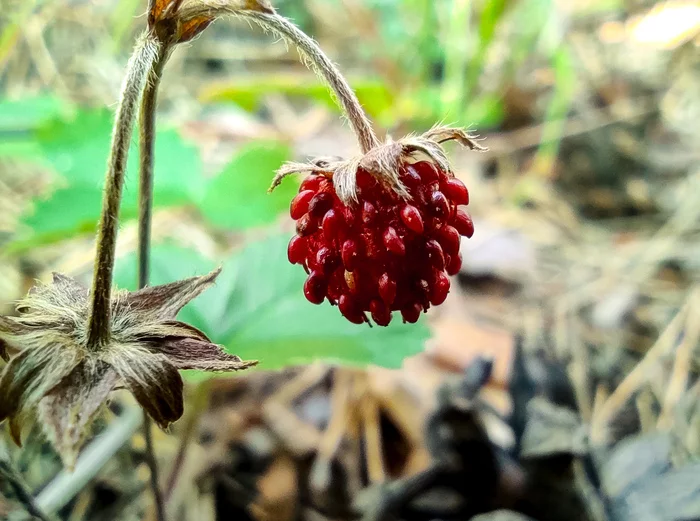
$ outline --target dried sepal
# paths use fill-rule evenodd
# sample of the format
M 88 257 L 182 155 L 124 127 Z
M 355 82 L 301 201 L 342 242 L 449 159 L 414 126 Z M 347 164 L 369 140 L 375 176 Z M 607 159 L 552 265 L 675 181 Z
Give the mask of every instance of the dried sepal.
M 110 362 L 126 387 L 159 426 L 164 429 L 183 415 L 183 381 L 175 366 L 169 362 L 167 356 L 141 352 L 132 349 L 114 354 Z
M 47 393 L 65 377 L 80 360 L 80 354 L 73 350 L 64 350 L 62 344 L 53 339 L 43 344 L 38 342 L 13 357 L 5 368 L 0 379 L 0 422 L 36 405 L 43 397 Z
M 444 172 L 453 175 L 449 161 L 442 146 L 444 142 L 455 141 L 472 150 L 486 150 L 476 142 L 476 138 L 462 129 L 440 126 L 436 126 L 420 136 L 409 135 L 397 141 L 387 140 L 384 144 L 374 148 L 364 155 L 346 160 L 339 160 L 327 158 L 318 158 L 306 163 L 285 163 L 278 171 L 274 178 L 269 191 L 274 190 L 286 176 L 293 174 L 314 174 L 332 177 L 337 195 L 344 204 L 357 203 L 357 172 L 361 169 L 371 174 L 393 192 L 406 200 L 411 196 L 399 177 L 399 169 L 403 162 L 423 156 Z
M 184 43 L 193 39 L 203 31 L 214 21 L 219 17 L 227 15 L 242 15 L 254 13 L 274 14 L 274 9 L 267 0 L 152 0 L 149 5 L 148 24 L 150 29 L 160 41 L 172 44 Z
M 10 361 L 9 360 L 9 355 L 7 347 L 7 345 L 4 341 L 0 340 L 0 359 L 4 360 L 6 362 Z M 2 318 L 1 316 L 0 319 Z
M 183 382 L 177 370 L 191 368 L 209 371 L 241 370 L 256 364 L 226 353 L 199 329 L 174 319 L 181 308 L 213 284 L 220 270 L 216 270 L 209 274 L 134 292 L 118 291 L 113 292 L 109 342 L 97 347 L 88 346 L 86 333 L 89 316 L 88 290 L 73 279 L 55 273 L 52 284 L 35 286 L 18 305 L 19 317 L 0 317 L 0 343 L 3 355 L 11 359 L 0 376 L 0 421 L 9 419 L 11 435 L 19 445 L 23 422 L 36 410 L 49 438 L 68 467 L 74 462 L 87 430 L 114 388 L 125 387 L 163 429 L 181 416 L 183 408 Z M 11 349 L 19 353 L 10 358 Z
M 181 370 L 190 369 L 215 372 L 237 371 L 253 366 L 257 362 L 243 361 L 237 356 L 226 353 L 222 347 L 213 343 L 192 338 L 184 338 L 176 339 L 172 338 L 157 345 L 157 349 L 168 357 L 169 361 Z
M 99 360 L 88 360 L 80 363 L 57 385 L 50 390 L 38 404 L 38 414 L 41 424 L 49 439 L 61 455 L 67 468 L 71 469 L 76 461 L 78 450 L 88 433 L 88 428 L 105 406 L 110 392 L 114 389 L 118 379 L 116 371 L 108 364 Z
M 143 315 L 147 315 L 153 319 L 168 320 L 174 319 L 178 312 L 189 302 L 213 285 L 221 270 L 219 268 L 204 276 L 198 276 L 162 285 L 147 287 L 137 291 L 124 294 L 122 299 L 117 298 L 115 306 L 124 306 L 124 313 L 136 311 Z

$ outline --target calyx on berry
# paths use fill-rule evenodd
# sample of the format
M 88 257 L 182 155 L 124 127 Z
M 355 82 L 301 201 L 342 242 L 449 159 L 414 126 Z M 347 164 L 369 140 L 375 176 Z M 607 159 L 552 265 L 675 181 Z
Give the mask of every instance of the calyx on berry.
M 444 303 L 450 289 L 450 277 L 461 269 L 460 236 L 471 237 L 474 231 L 471 216 L 461 207 L 469 203 L 469 194 L 465 185 L 454 176 L 441 144 L 452 139 L 472 149 L 484 150 L 465 131 L 439 126 L 420 136 L 411 136 L 376 147 L 363 156 L 346 161 L 317 159 L 309 163 L 291 163 L 282 167 L 272 184 L 271 191 L 290 173 L 309 173 L 290 205 L 290 215 L 297 223 L 297 232 L 288 245 L 289 262 L 302 265 L 308 275 L 303 291 L 310 303 L 321 304 L 326 300 L 338 307 L 342 315 L 352 323 L 369 323 L 368 314 L 376 325 L 386 326 L 392 321 L 392 312 L 399 312 L 404 322 L 414 323 L 429 307 Z

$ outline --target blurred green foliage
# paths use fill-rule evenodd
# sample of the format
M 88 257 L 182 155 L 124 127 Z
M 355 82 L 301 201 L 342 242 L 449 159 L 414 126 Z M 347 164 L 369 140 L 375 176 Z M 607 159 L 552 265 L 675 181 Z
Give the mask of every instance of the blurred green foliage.
M 562 39 L 552 0 L 365 0 L 353 3 L 369 12 L 372 23 L 351 29 L 361 36 L 348 52 L 366 63 L 350 76 L 362 104 L 378 124 L 387 127 L 402 125 L 418 130 L 439 121 L 486 130 L 499 127 L 505 116 L 503 96 L 524 64 L 533 56 L 552 69 L 555 81 L 545 113 L 544 138 L 535 163 L 549 165 L 556 154 L 563 123 L 574 95 L 576 76 L 572 58 Z M 330 305 L 313 306 L 303 298 L 304 271 L 286 262 L 286 238 L 277 236 L 253 243 L 226 261 L 217 285 L 183 310 L 182 319 L 201 328 L 231 351 L 245 358 L 261 359 L 266 369 L 320 358 L 351 363 L 397 367 L 405 357 L 420 350 L 428 333 L 423 323 L 407 326 L 397 321 L 388 328 L 349 325 Z M 26 210 L 13 241 L 3 247 L 6 253 L 20 256 L 31 249 L 94 232 L 99 215 L 113 117 L 110 110 L 76 108 L 50 96 L 13 101 L 0 100 L 0 156 L 37 163 L 56 173 L 50 191 Z M 159 124 L 156 141 L 155 208 L 186 206 L 197 211 L 212 231 L 242 231 L 271 224 L 285 212 L 298 185 L 288 179 L 271 195 L 265 193 L 275 170 L 294 154 L 286 143 L 254 141 L 241 147 L 216 176 L 204 178 L 199 150 L 174 130 Z M 321 81 L 304 73 L 278 75 L 264 72 L 209 85 L 199 94 L 202 104 L 232 102 L 248 112 L 258 112 L 266 95 L 276 93 L 337 109 L 333 98 Z M 161 283 L 209 271 L 212 263 L 194 252 L 158 244 L 153 250 L 152 283 Z M 126 46 L 142 1 L 124 0 L 122 9 L 110 19 L 113 50 Z M 123 223 L 137 216 L 137 149 L 133 143 L 121 212 Z M 314 36 L 322 23 L 297 0 L 279 0 L 276 7 Z M 134 287 L 136 266 L 134 257 L 120 261 L 116 281 L 123 287 Z M 326 5 L 348 13 L 345 1 L 328 0 Z

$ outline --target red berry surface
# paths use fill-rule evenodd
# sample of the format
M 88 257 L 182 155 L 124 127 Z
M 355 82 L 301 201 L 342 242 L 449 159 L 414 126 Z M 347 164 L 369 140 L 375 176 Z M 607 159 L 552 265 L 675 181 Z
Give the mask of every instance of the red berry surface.
M 461 236 L 471 237 L 474 231 L 471 218 L 460 205 L 468 204 L 469 196 L 467 189 L 461 181 L 439 170 L 430 162 L 418 162 L 401 166 L 399 177 L 408 189 L 411 199 L 405 200 L 378 182 L 372 175 L 361 169 L 357 172 L 358 203 L 347 207 L 337 196 L 331 179 L 318 175 L 311 175 L 302 182 L 299 192 L 290 205 L 290 214 L 297 223 L 297 233 L 289 243 L 288 254 L 290 263 L 302 265 L 309 275 L 303 289 L 307 300 L 318 305 L 325 300 L 338 307 L 342 315 L 352 323 L 361 324 L 370 320 L 383 327 L 391 322 L 393 312 L 398 312 L 404 322 L 413 323 L 432 305 L 444 303 L 450 289 L 450 276 L 458 272 L 463 262 L 459 250 Z

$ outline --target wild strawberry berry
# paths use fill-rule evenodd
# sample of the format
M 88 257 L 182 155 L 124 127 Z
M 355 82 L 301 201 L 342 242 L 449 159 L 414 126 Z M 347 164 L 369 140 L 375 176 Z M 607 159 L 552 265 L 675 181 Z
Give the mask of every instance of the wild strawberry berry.
M 304 294 L 311 303 L 320 304 L 326 299 L 339 308 L 340 313 L 352 323 L 361 324 L 369 321 L 368 314 L 377 325 L 386 326 L 391 322 L 393 311 L 399 311 L 404 322 L 413 323 L 432 305 L 444 303 L 450 290 L 450 275 L 456 274 L 461 266 L 460 243 L 461 235 L 469 237 L 473 234 L 473 224 L 468 214 L 458 206 L 469 203 L 468 191 L 462 182 L 436 167 L 432 162 L 424 161 L 412 164 L 402 162 L 397 177 L 408 190 L 408 197 L 402 197 L 360 167 L 356 179 L 358 202 L 349 205 L 343 204 L 337 195 L 332 181 L 323 175 L 312 174 L 302 182 L 299 192 L 290 205 L 290 214 L 297 222 L 297 234 L 288 245 L 288 258 L 291 263 L 302 265 L 309 274 L 304 287 Z

